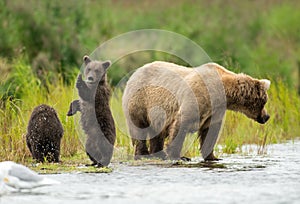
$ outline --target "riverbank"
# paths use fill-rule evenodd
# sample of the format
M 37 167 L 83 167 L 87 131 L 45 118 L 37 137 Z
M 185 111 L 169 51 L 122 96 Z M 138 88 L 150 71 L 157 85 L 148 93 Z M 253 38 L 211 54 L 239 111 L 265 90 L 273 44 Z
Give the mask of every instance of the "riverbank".
M 208 203 L 220 203 L 224 204 L 231 203 L 261 203 L 265 204 L 290 203 L 298 203 L 300 200 L 299 168 L 300 170 L 300 140 L 285 143 L 270 145 L 268 154 L 262 155 L 252 154 L 247 156 L 238 154 L 223 155 L 223 160 L 216 163 L 223 165 L 218 168 L 175 166 L 164 166 L 146 163 L 142 165 L 133 165 L 126 163 L 112 163 L 113 172 L 109 174 L 79 173 L 67 173 L 48 175 L 46 176 L 63 182 L 59 185 L 40 188 L 27 192 L 10 192 L 0 197 L 0 201 L 4 203 L 36 203 L 42 201 L 45 203 L 94 203 L 98 202 L 113 203 L 176 203 L 197 203 L 201 202 Z M 250 149 L 249 145 L 243 148 Z M 198 162 L 196 157 L 194 162 Z

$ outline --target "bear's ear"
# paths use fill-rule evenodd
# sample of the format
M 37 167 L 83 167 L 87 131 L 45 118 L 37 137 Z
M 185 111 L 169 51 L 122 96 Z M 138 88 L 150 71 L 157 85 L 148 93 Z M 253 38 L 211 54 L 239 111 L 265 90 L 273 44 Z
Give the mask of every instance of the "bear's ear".
M 107 61 L 102 62 L 102 65 L 105 70 L 111 65 L 111 61 L 107 60 Z
M 91 62 L 91 58 L 90 60 L 89 56 L 85 55 L 83 58 L 83 60 L 85 64 L 86 65 Z
M 270 80 L 265 79 L 261 79 L 263 80 L 260 80 L 261 85 L 262 84 L 266 91 L 269 90 L 271 84 Z

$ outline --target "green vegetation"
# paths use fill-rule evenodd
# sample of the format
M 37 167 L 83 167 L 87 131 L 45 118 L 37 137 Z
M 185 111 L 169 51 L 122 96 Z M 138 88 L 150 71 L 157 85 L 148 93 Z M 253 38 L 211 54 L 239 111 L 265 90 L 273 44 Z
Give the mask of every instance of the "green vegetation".
M 70 103 L 76 96 L 74 85 L 84 54 L 89 54 L 100 44 L 118 35 L 129 31 L 148 28 L 165 29 L 184 35 L 199 44 L 214 61 L 236 72 L 244 72 L 253 76 L 270 78 L 272 82 L 267 109 L 272 118 L 266 125 L 260 125 L 237 113 L 228 112 L 219 143 L 223 152 L 230 153 L 240 151 L 243 144 L 258 144 L 260 153 L 264 153 L 267 144 L 284 141 L 299 136 L 300 100 L 296 88 L 300 82 L 298 78 L 300 59 L 300 12 L 300 2 L 296 0 L 271 2 L 263 1 L 234 1 L 226 2 L 218 0 L 208 1 L 161 1 L 154 3 L 150 1 L 35 1 L 14 1 L 0 0 L 0 135 L 0 160 L 12 160 L 25 163 L 31 162 L 30 155 L 25 143 L 26 128 L 31 112 L 35 106 L 44 103 L 53 106 L 57 111 L 65 131 L 61 146 L 62 165 L 69 166 L 82 161 L 88 162 L 82 145 L 83 137 L 76 128 L 79 115 L 70 118 L 66 116 Z M 149 52 L 137 53 L 124 57 L 112 66 L 109 71 L 109 79 L 113 87 L 129 72 L 145 63 L 156 60 L 163 60 L 183 63 L 180 59 L 163 53 Z M 118 128 L 114 161 L 125 161 L 132 159 L 133 151 L 130 139 L 122 128 Z M 125 123 L 121 107 L 121 89 L 115 89 L 111 104 L 118 127 L 124 127 Z M 188 156 L 195 156 L 199 154 L 199 145 L 195 135 L 190 135 L 186 140 L 183 152 Z M 75 158 L 74 163 L 67 162 Z
M 83 55 L 91 53 L 101 43 L 123 33 L 139 29 L 152 28 L 169 30 L 183 35 L 199 44 L 215 62 L 222 64 L 226 67 L 243 71 L 251 75 L 257 76 L 280 77 L 290 86 L 297 85 L 297 64 L 300 60 L 299 10 L 300 2 L 295 0 L 271 2 L 261 1 L 240 1 L 236 0 L 229 2 L 219 0 L 195 2 L 191 0 L 183 1 L 178 0 L 172 1 L 140 1 L 136 0 L 130 1 L 74 1 L 38 1 L 30 0 L 25 2 L 21 0 L 12 1 L 0 0 L 1 13 L 0 18 L 0 56 L 7 58 L 8 62 L 24 55 L 28 56 L 29 63 L 36 74 L 40 77 L 49 72 L 58 72 L 66 82 L 72 82 L 72 70 L 81 64 Z M 135 57 L 128 57 L 124 68 L 116 65 L 110 73 L 110 78 L 115 85 L 126 73 L 141 62 L 145 63 L 150 60 L 164 59 L 163 55 L 155 54 L 144 61 Z

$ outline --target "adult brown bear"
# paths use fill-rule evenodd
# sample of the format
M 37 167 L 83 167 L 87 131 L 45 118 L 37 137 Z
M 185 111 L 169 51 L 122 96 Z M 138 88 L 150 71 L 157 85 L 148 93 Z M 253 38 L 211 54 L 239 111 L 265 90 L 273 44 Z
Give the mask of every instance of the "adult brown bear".
M 267 123 L 269 116 L 264 107 L 268 99 L 267 92 L 270 86 L 270 81 L 265 79 L 261 80 L 255 79 L 245 74 L 236 74 L 215 63 L 208 63 L 196 68 L 189 68 L 170 63 L 160 61 L 147 64 L 140 68 L 130 77 L 125 88 L 123 98 L 123 108 L 130 135 L 131 135 L 135 149 L 135 158 L 145 155 L 154 155 L 162 158 L 179 159 L 184 139 L 187 133 L 198 132 L 201 146 L 201 151 L 202 155 L 205 160 L 217 160 L 213 153 L 213 149 L 219 134 L 226 109 L 240 112 L 244 114 L 248 117 L 262 124 Z M 150 152 L 147 146 L 146 139 L 150 139 Z M 164 145 L 166 138 L 169 138 L 165 148 Z

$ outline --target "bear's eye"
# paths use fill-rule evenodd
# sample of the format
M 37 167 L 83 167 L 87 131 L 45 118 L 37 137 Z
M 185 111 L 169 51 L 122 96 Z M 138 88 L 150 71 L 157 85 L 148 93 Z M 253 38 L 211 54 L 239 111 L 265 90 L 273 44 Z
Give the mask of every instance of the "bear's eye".
M 87 71 L 90 72 L 91 70 L 91 68 L 87 68 Z
M 96 69 L 98 70 L 95 70 L 96 73 L 100 73 L 100 70 Z

